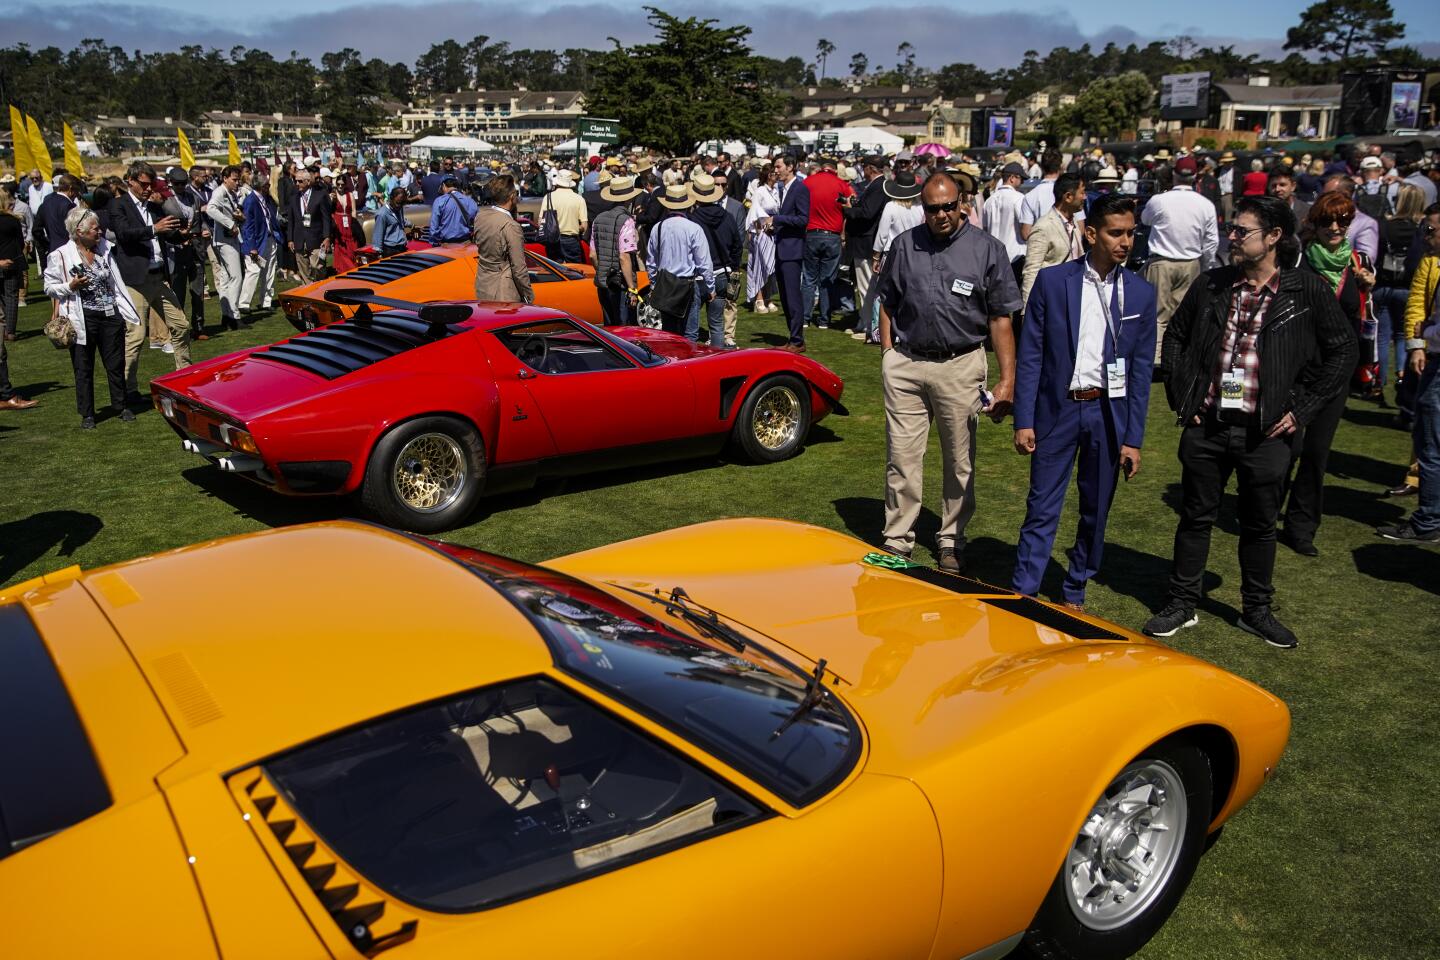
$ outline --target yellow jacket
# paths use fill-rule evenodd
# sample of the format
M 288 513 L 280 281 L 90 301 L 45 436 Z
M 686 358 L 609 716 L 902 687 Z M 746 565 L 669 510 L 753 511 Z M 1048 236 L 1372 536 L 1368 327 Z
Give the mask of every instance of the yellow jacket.
M 1440 256 L 1426 255 L 1421 259 L 1413 277 L 1404 317 L 1404 336 L 1407 350 L 1425 349 L 1425 341 L 1421 339 L 1422 324 L 1432 314 L 1440 272 Z

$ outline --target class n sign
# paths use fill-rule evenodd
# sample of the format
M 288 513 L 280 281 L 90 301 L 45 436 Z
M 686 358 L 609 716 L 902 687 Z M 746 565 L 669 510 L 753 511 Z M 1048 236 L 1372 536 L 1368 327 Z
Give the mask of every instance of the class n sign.
M 620 139 L 620 125 L 619 120 L 582 117 L 578 121 L 578 139 L 582 142 L 588 142 L 610 144 L 618 143 Z

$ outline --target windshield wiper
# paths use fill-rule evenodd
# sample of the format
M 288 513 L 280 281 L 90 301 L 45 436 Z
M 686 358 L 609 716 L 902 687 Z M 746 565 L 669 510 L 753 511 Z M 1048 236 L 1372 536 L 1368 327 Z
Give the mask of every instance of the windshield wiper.
M 720 642 L 738 651 L 744 651 L 750 644 L 749 639 L 741 632 L 720 619 L 718 612 L 695 602 L 681 586 L 674 587 L 667 598 L 657 587 L 654 593 L 648 593 L 629 587 L 617 584 L 621 588 L 662 606 L 670 613 L 700 631 L 703 635 Z
M 770 735 L 772 741 L 778 738 L 798 720 L 820 703 L 829 695 L 822 685 L 827 661 L 823 658 L 817 661 L 815 668 L 808 680 L 804 695 L 800 702 Z

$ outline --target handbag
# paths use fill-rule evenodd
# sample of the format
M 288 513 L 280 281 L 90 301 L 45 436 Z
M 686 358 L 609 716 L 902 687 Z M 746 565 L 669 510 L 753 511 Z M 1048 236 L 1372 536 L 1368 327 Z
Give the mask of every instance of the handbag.
M 678 276 L 667 270 L 663 269 L 651 274 L 651 284 L 647 303 L 663 315 L 678 316 L 685 314 L 695 293 L 695 284 L 693 278 Z M 663 225 L 663 221 L 656 225 L 657 236 Z
M 539 232 L 539 241 L 547 246 L 560 243 L 561 235 L 558 224 L 558 215 L 554 208 L 551 196 L 547 195 L 546 202 L 547 206 L 542 206 L 542 219 Z
M 74 327 L 65 316 L 57 312 L 45 324 L 43 330 L 45 335 L 57 349 L 68 349 L 75 344 L 77 337 Z

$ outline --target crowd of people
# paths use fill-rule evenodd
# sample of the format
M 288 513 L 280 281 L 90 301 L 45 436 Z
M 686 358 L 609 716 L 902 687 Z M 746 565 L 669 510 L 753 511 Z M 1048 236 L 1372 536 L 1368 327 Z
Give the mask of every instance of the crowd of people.
M 787 351 L 803 353 L 813 329 L 837 329 L 879 349 L 887 439 L 884 547 L 904 557 L 913 553 L 930 427 L 939 425 L 943 500 L 936 554 L 943 570 L 965 572 L 966 527 L 973 510 L 977 418 L 1014 416 L 1015 450 L 1030 458 L 1031 483 L 1012 583 L 1023 594 L 1038 591 L 1073 472 L 1081 511 L 1063 601 L 1078 608 L 1103 556 L 1106 520 L 1119 480 L 1139 473 L 1151 382 L 1162 382 L 1181 429 L 1182 492 L 1168 601 L 1144 627 L 1158 637 L 1192 625 L 1220 497 L 1232 473 L 1239 482 L 1242 627 L 1281 648 L 1298 642 L 1270 611 L 1276 543 L 1315 557 L 1330 446 L 1351 395 L 1389 406 L 1413 432 L 1415 460 L 1387 496 L 1418 499 L 1410 519 L 1378 531 L 1391 540 L 1440 543 L 1440 320 L 1434 300 L 1440 272 L 1440 157 L 1356 143 L 1327 156 L 1168 151 L 1128 159 L 1097 151 L 964 155 L 775 156 L 660 158 L 640 152 L 579 160 L 533 157 L 325 165 L 313 156 L 280 164 L 273 186 L 266 162 L 160 171 L 138 160 L 123 175 L 89 187 L 67 174 L 0 185 L 0 305 L 11 340 L 32 255 L 73 358 L 82 428 L 94 428 L 93 377 L 96 353 L 122 420 L 140 400 L 135 368 L 146 341 L 186 365 L 192 340 L 206 340 L 207 278 L 213 278 L 222 328 L 236 329 L 271 306 L 277 276 L 304 282 L 353 268 L 372 216 L 371 256 L 390 256 L 417 244 L 475 244 L 477 299 L 531 302 L 525 244 L 538 241 L 558 262 L 590 262 L 606 324 L 648 323 L 719 349 L 735 348 L 737 308 L 785 315 Z M 0 408 L 23 409 L 36 402 L 15 395 L 0 364 Z M 994 353 L 999 377 L 991 386 L 985 348 Z

